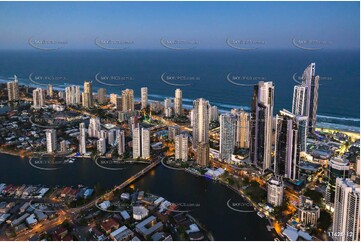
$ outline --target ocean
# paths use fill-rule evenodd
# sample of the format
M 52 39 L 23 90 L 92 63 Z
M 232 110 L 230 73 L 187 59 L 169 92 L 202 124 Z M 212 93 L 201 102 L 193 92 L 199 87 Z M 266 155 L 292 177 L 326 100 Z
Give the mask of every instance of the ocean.
M 299 82 L 305 68 L 312 62 L 316 62 L 316 75 L 320 76 L 317 126 L 359 132 L 360 130 L 360 61 L 358 51 L 346 50 L 341 51 L 331 50 L 322 50 L 308 51 L 299 49 L 291 50 L 252 50 L 248 51 L 228 50 L 186 50 L 182 51 L 170 50 L 122 50 L 118 51 L 100 50 L 66 50 L 44 51 L 34 49 L 21 51 L 0 51 L 0 81 L 7 81 L 17 75 L 20 83 L 35 86 L 39 85 L 46 89 L 46 84 L 51 83 L 57 89 L 62 89 L 71 84 L 82 85 L 84 80 L 93 81 L 93 92 L 102 87 L 107 89 L 107 94 L 118 93 L 127 88 L 134 89 L 136 98 L 140 98 L 140 88 L 144 86 L 148 87 L 149 100 L 163 101 L 165 97 L 174 97 L 175 89 L 180 88 L 183 92 L 183 101 L 184 107 L 191 107 L 194 99 L 202 97 L 208 99 L 212 105 L 216 105 L 221 112 L 227 112 L 234 108 L 242 108 L 249 111 L 253 91 L 252 86 L 259 81 L 273 81 L 275 85 L 275 103 L 274 114 L 283 108 L 291 110 L 293 91 L 293 86 Z

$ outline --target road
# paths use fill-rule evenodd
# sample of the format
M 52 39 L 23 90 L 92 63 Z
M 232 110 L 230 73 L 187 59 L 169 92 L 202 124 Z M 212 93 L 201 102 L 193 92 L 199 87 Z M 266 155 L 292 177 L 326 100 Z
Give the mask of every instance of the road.
M 93 199 L 93 200 L 86 204 L 80 207 L 70 209 L 66 211 L 62 210 L 57 218 L 53 220 L 47 220 L 37 224 L 36 226 L 31 229 L 19 234 L 11 240 L 22 241 L 27 240 L 35 234 L 37 233 L 39 234 L 61 224 L 66 220 L 73 218 L 76 214 L 84 210 L 86 210 L 94 206 L 97 202 L 97 201 L 105 196 L 109 195 L 115 191 L 120 190 L 126 187 L 148 172 L 155 167 L 161 162 L 162 157 L 157 157 L 152 163 L 131 177 L 121 184 L 113 188 L 113 189 L 106 193 Z

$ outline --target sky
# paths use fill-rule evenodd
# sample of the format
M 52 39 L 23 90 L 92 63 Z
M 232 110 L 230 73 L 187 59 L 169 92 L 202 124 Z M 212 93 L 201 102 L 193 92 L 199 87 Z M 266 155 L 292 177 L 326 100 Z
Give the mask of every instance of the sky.
M 155 49 L 167 47 L 188 48 L 195 46 L 200 49 L 225 49 L 230 47 L 241 48 L 255 48 L 261 46 L 266 49 L 283 49 L 294 48 L 295 42 L 305 47 L 316 48 L 323 46 L 332 49 L 359 49 L 360 43 L 360 9 L 359 2 L 0 2 L 0 49 L 32 49 L 30 42 L 42 48 L 58 46 L 67 49 L 95 49 L 100 47 L 113 48 Z

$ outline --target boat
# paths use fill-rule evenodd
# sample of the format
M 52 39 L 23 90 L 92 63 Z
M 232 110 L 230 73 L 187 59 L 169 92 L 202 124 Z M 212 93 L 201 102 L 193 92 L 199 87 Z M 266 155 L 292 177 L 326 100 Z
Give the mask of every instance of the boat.
M 257 215 L 262 218 L 266 217 L 265 216 L 263 213 L 259 212 L 257 212 Z

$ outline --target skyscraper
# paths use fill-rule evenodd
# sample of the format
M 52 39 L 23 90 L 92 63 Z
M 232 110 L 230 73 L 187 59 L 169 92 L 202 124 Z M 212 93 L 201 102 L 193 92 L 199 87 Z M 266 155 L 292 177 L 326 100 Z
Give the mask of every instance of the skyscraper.
M 171 108 L 172 104 L 172 102 L 171 98 L 165 98 L 164 103 L 164 109 Z
M 198 143 L 201 142 L 209 143 L 209 102 L 203 98 L 199 98 L 199 99 L 193 101 L 193 134 L 192 139 L 193 143 L 192 145 L 193 149 L 197 149 Z
M 89 137 L 94 138 L 100 138 L 100 134 L 101 128 L 100 120 L 97 116 L 96 118 L 91 118 L 89 122 L 88 132 L 89 136 Z
M 47 129 L 46 132 L 46 138 L 47 152 L 49 153 L 53 153 L 55 152 L 57 148 L 56 139 L 56 130 L 54 129 Z
M 298 129 L 295 115 L 290 112 L 286 110 L 281 110 L 276 116 L 275 146 L 274 165 L 274 171 L 276 175 L 283 176 L 290 179 L 295 180 L 299 178 L 299 161 L 300 157 L 299 152 L 300 152 L 298 142 Z
M 340 157 L 332 157 L 329 161 L 327 170 L 328 182 L 326 189 L 325 200 L 327 210 L 328 209 L 332 211 L 334 208 L 335 191 L 336 187 L 336 179 L 339 178 L 348 178 L 349 176 L 350 168 L 350 164 L 348 160 Z
M 123 106 L 123 100 L 122 96 L 118 96 L 117 95 L 115 104 L 116 106 L 116 110 L 121 111 L 123 111 L 122 104 Z
M 306 87 L 302 85 L 297 85 L 295 86 L 294 87 L 293 97 L 292 108 L 292 112 L 293 114 L 302 116 L 305 115 L 306 101 Z
M 296 116 L 296 121 L 298 129 L 298 141 L 300 152 L 306 152 L 307 150 L 307 138 L 308 128 L 307 130 L 308 124 L 308 117 L 306 116 Z
M 146 87 L 142 87 L 141 90 L 141 109 L 145 109 L 147 107 L 148 99 L 148 88 Z
M 181 89 L 176 89 L 175 92 L 174 107 L 174 111 L 175 115 L 181 115 L 183 114 L 182 99 L 182 93 Z
M 116 132 L 116 136 L 118 155 L 123 155 L 125 151 L 125 134 L 124 130 L 117 130 Z
M 48 85 L 48 91 L 47 95 L 51 98 L 53 97 L 53 85 L 49 84 Z
M 118 96 L 117 94 L 111 93 L 110 96 L 110 103 L 116 105 L 116 101 Z
M 281 177 L 273 177 L 268 181 L 267 186 L 267 202 L 272 205 L 275 206 L 281 206 L 283 201 L 283 195 L 284 185 Z
M 339 241 L 360 241 L 360 185 L 353 183 L 350 179 L 336 178 L 336 190 L 334 203 L 335 207 L 333 218 L 332 235 L 333 239 Z
M 130 112 L 134 111 L 134 91 L 131 89 L 127 89 L 122 91 L 122 110 L 126 112 Z
M 242 110 L 238 112 L 236 112 L 237 121 L 236 126 L 236 135 L 235 133 L 236 138 L 236 142 L 235 144 L 237 148 L 249 148 L 249 131 L 250 127 L 249 123 L 250 123 L 249 117 L 249 113 L 246 112 Z
M 203 142 L 199 142 L 197 148 L 197 156 L 196 160 L 199 165 L 202 166 L 208 166 L 209 164 L 209 143 Z
M 80 92 L 80 87 L 78 86 L 73 85 L 65 88 L 66 99 L 65 100 L 67 105 L 72 105 L 79 104 L 80 102 L 80 94 L 77 93 Z M 79 97 L 76 96 L 79 95 Z
M 148 159 L 150 158 L 150 132 L 148 129 L 136 127 L 137 128 L 133 128 L 133 158 L 135 159 L 139 158 Z
M 258 167 L 263 170 L 269 169 L 271 166 L 272 138 L 272 119 L 274 103 L 274 86 L 272 82 L 266 82 L 260 81 L 254 88 L 253 98 L 251 108 L 251 119 L 250 124 L 251 128 L 250 133 L 250 158 L 251 162 Z
M 319 77 L 320 76 L 315 76 L 315 63 L 311 63 L 305 70 L 302 76 L 302 86 L 306 87 L 305 104 L 305 114 L 308 118 L 308 126 L 309 132 L 314 132 L 316 127 L 316 118 L 318 102 Z
M 220 138 L 219 155 L 219 159 L 222 161 L 228 162 L 231 160 L 233 152 L 234 152 L 235 144 L 235 138 L 236 124 L 237 120 L 236 119 L 233 115 L 227 114 L 221 114 L 220 117 Z
M 97 99 L 99 104 L 105 104 L 106 102 L 106 89 L 104 88 L 99 88 L 98 91 L 97 95 Z
M 79 126 L 79 153 L 82 155 L 86 154 L 86 130 L 85 125 L 84 123 L 80 123 Z
M 218 121 L 219 116 L 218 111 L 218 110 L 217 106 L 210 106 L 209 109 L 209 122 L 216 121 Z
M 11 103 L 11 101 L 15 101 L 19 100 L 19 91 L 18 80 L 16 75 L 14 75 L 14 81 L 11 81 L 7 82 L 8 99 Z
M 176 136 L 180 134 L 181 128 L 180 130 L 180 126 L 176 125 L 174 126 L 169 126 L 168 129 L 168 138 L 169 140 L 173 140 Z
M 85 81 L 84 84 L 84 92 L 82 94 L 82 106 L 85 108 L 89 108 L 93 106 L 93 97 L 92 86 L 92 82 L 89 82 Z
M 33 108 L 38 109 L 39 109 L 44 106 L 44 99 L 45 101 L 43 90 L 40 88 L 35 88 L 37 89 L 33 90 Z
M 97 150 L 100 155 L 104 155 L 106 152 L 106 140 L 102 138 L 101 138 L 97 140 Z
M 182 135 L 177 135 L 174 140 L 175 140 L 175 159 L 178 160 L 187 161 L 188 159 L 188 136 L 186 135 L 180 134 Z
M 149 159 L 150 157 L 150 133 L 149 129 L 142 128 L 142 138 L 141 136 L 142 142 L 142 158 L 145 159 Z

